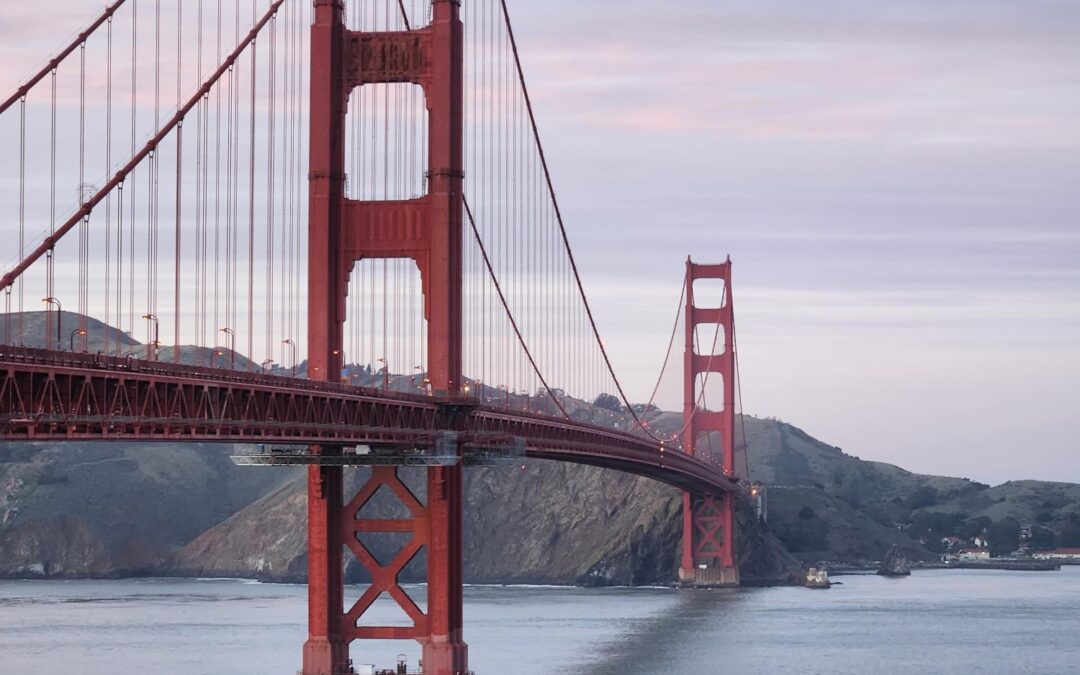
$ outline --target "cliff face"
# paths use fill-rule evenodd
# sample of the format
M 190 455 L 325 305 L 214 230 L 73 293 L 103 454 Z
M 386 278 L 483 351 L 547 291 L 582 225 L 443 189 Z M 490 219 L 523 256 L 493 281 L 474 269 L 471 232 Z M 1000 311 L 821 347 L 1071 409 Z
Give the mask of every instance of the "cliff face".
M 0 576 L 105 576 L 154 573 L 301 580 L 306 572 L 305 486 L 301 469 L 235 467 L 229 460 L 230 446 L 101 444 L 74 444 L 52 447 L 42 444 L 0 445 Z M 742 576 L 745 583 L 788 577 L 796 566 L 824 560 L 847 562 L 879 560 L 889 546 L 900 546 L 913 560 L 934 558 L 933 546 L 909 535 L 924 520 L 938 532 L 943 518 L 963 523 L 1005 518 L 1014 530 L 1028 520 L 1066 528 L 1078 520 L 1080 486 L 1037 482 L 1010 483 L 993 489 L 967 480 L 913 474 L 894 466 L 862 461 L 778 421 L 745 419 L 751 478 L 768 484 L 768 525 L 762 526 L 749 512 L 739 512 L 737 536 Z M 588 467 L 532 460 L 522 465 L 470 469 L 466 472 L 465 571 L 469 582 L 516 583 L 649 584 L 673 581 L 679 550 L 681 501 L 678 491 L 649 480 Z M 404 542 L 391 534 L 364 540 L 380 559 L 386 559 Z M 402 507 L 391 499 L 376 499 L 371 507 L 374 517 L 393 517 Z M 420 472 L 403 469 L 416 494 L 424 495 Z M 420 579 L 424 562 L 421 556 L 406 569 L 406 579 Z M 365 473 L 349 470 L 347 492 L 358 490 Z M 349 578 L 359 581 L 361 572 L 352 566 Z
M 0 445 L 0 576 L 101 576 L 154 573 L 301 580 L 306 572 L 305 486 L 301 469 L 237 468 L 228 460 L 229 446 L 100 444 Z M 745 419 L 751 478 L 768 484 L 768 525 L 762 527 L 750 513 L 739 512 L 738 551 L 745 583 L 789 577 L 795 566 L 825 560 L 848 562 L 879 560 L 889 546 L 900 546 L 914 561 L 937 555 L 908 533 L 926 519 L 936 529 L 942 517 L 970 519 L 1007 517 L 1022 524 L 1030 518 L 1049 527 L 1077 521 L 1079 486 L 1036 482 L 1011 483 L 994 488 L 959 479 L 912 474 L 894 466 L 862 461 L 778 421 Z M 648 584 L 674 581 L 679 547 L 681 501 L 678 491 L 646 479 L 588 467 L 532 460 L 522 465 L 470 469 L 466 472 L 465 571 L 469 582 L 519 583 Z M 392 534 L 364 541 L 383 560 L 403 542 Z M 371 514 L 391 518 L 401 507 L 391 499 L 376 499 Z M 359 488 L 365 471 L 349 470 L 347 492 Z M 424 562 L 421 556 L 406 570 L 405 578 L 420 579 Z M 421 474 L 403 469 L 418 496 L 423 494 Z M 677 417 L 665 414 L 653 421 L 660 426 Z M 353 580 L 362 578 L 355 566 L 348 571 Z
M 42 444 L 0 444 L 0 576 L 102 576 L 143 573 L 156 569 L 174 550 L 251 502 L 288 476 L 279 473 L 243 471 L 231 464 L 223 447 L 160 444 L 144 447 L 123 443 L 72 443 L 54 447 Z
M 598 585 L 632 585 L 670 583 L 676 578 L 680 534 L 681 492 L 646 479 L 594 468 L 531 460 L 524 465 L 470 469 L 466 475 L 465 540 L 465 579 L 472 583 L 576 583 Z M 167 568 L 171 573 L 204 576 L 255 576 L 271 579 L 302 580 L 305 570 L 304 481 L 299 477 L 284 488 L 257 501 L 178 551 Z M 747 581 L 784 580 L 798 565 L 772 536 L 759 527 L 751 513 L 740 514 L 740 566 Z M 404 540 L 388 535 L 363 540 L 379 560 L 387 560 Z M 398 506 L 390 499 L 377 500 L 364 514 L 373 517 L 395 517 Z M 348 471 L 347 491 L 355 491 L 366 477 L 366 469 Z M 406 569 L 405 579 L 420 580 L 424 571 L 422 555 Z M 418 471 L 402 470 L 408 483 L 420 497 L 423 491 Z M 354 564 L 348 573 L 351 580 L 365 580 Z

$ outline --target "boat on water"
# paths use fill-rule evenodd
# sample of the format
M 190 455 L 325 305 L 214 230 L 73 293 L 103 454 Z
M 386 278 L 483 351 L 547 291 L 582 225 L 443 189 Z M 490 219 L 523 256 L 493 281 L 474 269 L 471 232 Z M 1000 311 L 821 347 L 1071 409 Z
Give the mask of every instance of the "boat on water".
M 810 568 L 807 572 L 804 584 L 807 588 L 816 589 L 825 589 L 830 588 L 832 584 L 829 579 L 827 570 L 823 568 Z
M 1058 561 L 1006 558 L 993 558 L 984 560 L 947 560 L 943 568 L 950 569 L 1006 570 L 1011 571 L 1058 571 L 1062 568 Z

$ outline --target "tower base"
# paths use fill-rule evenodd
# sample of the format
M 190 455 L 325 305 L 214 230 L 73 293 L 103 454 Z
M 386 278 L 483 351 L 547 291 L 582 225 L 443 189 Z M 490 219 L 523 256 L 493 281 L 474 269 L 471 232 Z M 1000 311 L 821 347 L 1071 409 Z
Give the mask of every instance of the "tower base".
M 705 568 L 679 568 L 679 587 L 702 588 L 731 588 L 740 586 L 739 573 L 738 567 L 709 567 Z
M 467 665 L 468 648 L 458 634 L 453 640 L 431 639 L 423 643 L 423 675 L 464 675 L 468 674 Z

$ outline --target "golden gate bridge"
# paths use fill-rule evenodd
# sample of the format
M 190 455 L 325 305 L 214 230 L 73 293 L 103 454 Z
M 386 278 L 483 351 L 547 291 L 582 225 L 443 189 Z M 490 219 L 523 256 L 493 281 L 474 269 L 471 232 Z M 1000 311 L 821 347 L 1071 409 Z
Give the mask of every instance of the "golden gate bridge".
M 669 437 L 649 427 L 651 404 L 631 405 L 600 336 L 560 209 L 505 0 L 275 0 L 271 2 L 117 0 L 0 104 L 0 134 L 8 160 L 0 180 L 5 240 L 0 335 L 0 441 L 254 442 L 272 450 L 239 458 L 246 463 L 308 465 L 309 636 L 302 651 L 304 675 L 350 673 L 349 643 L 366 639 L 412 639 L 422 644 L 424 673 L 446 675 L 468 672 L 468 654 L 462 628 L 462 474 L 469 461 L 529 457 L 586 464 L 647 476 L 684 490 L 681 583 L 697 586 L 738 585 L 733 514 L 741 483 L 735 467 L 740 427 L 730 261 L 701 265 L 690 260 L 662 376 L 683 326 L 683 427 Z M 613 396 L 634 422 L 625 430 L 578 421 L 566 401 L 592 399 Z M 399 574 L 423 551 L 426 557 L 427 601 L 422 609 L 399 582 Z M 408 615 L 408 626 L 368 626 L 363 615 L 385 594 Z M 354 556 L 372 580 L 357 601 L 345 604 L 343 556 Z M 366 535 L 403 532 L 408 540 L 391 560 L 380 563 L 364 544 Z M 408 517 L 367 519 L 363 509 L 381 489 L 395 495 Z M 695 280 L 722 282 L 723 300 L 713 307 L 695 304 Z M 369 465 L 371 475 L 356 494 L 344 494 L 343 470 Z M 403 464 L 426 466 L 426 485 L 410 488 L 398 473 Z M 720 378 L 723 401 L 705 402 L 708 378 Z M 114 328 L 92 331 L 93 316 Z

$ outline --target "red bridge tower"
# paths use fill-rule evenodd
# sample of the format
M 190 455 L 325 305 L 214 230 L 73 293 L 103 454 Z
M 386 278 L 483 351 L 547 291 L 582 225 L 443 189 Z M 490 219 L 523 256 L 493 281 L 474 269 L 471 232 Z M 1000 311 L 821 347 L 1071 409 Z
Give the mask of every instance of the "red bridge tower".
M 734 477 L 735 461 L 735 366 L 730 258 L 722 264 L 695 264 L 688 257 L 686 276 L 683 448 L 691 455 L 697 455 L 711 433 L 719 433 L 722 449 L 721 465 L 725 475 Z M 734 491 L 719 494 L 694 494 L 684 491 L 682 556 L 679 574 L 681 584 L 693 586 L 737 586 L 740 580 L 734 556 Z M 721 307 L 704 308 L 695 306 L 694 282 L 699 279 L 718 279 L 723 281 L 723 298 Z M 720 410 L 706 410 L 705 405 L 716 401 L 702 401 L 697 388 L 699 375 L 722 378 L 723 401 Z M 700 354 L 695 344 L 696 327 L 701 324 L 718 325 L 723 352 Z
M 343 327 L 350 274 L 356 260 L 376 258 L 411 258 L 420 269 L 428 334 L 427 374 L 434 396 L 453 396 L 460 392 L 462 351 L 461 304 L 463 33 L 458 0 L 433 0 L 432 24 L 407 31 L 357 32 L 347 30 L 343 21 L 343 0 L 315 0 L 311 42 L 309 273 L 309 378 L 325 380 L 342 369 Z M 345 502 L 341 466 L 309 466 L 308 493 L 309 636 L 303 652 L 303 675 L 338 675 L 347 671 L 349 643 L 356 639 L 415 639 L 422 644 L 425 675 L 463 675 L 467 670 L 467 647 L 462 637 L 462 465 L 428 467 L 425 504 L 399 479 L 396 466 L 374 466 L 369 482 Z M 377 83 L 412 83 L 422 87 L 429 116 L 428 193 L 416 199 L 362 202 L 344 198 L 344 140 L 348 98 L 355 87 Z M 427 612 L 423 612 L 397 582 L 400 571 L 425 547 L 427 559 Z M 352 607 L 343 607 L 343 548 L 347 547 L 372 577 L 371 585 Z M 382 565 L 356 536 L 362 532 L 410 532 L 411 539 L 389 563 Z M 395 601 L 412 621 L 412 626 L 360 626 L 357 621 L 384 592 Z M 383 485 L 390 489 L 409 510 L 411 518 L 388 520 L 360 518 L 360 511 Z M 338 454 L 342 448 L 313 447 L 313 453 Z

